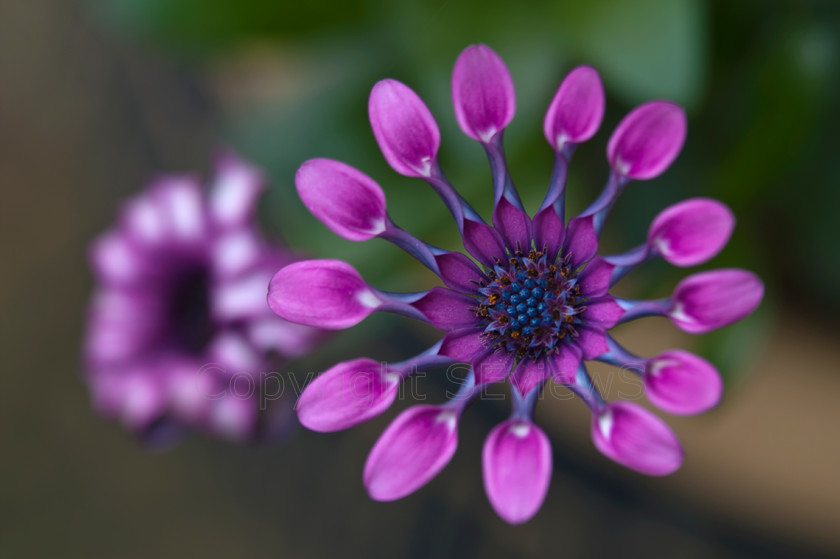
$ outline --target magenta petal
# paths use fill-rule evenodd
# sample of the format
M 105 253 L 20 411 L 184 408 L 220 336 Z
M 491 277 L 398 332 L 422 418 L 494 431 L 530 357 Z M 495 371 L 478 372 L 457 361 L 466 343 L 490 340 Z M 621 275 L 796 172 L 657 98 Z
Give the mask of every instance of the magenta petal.
M 475 384 L 478 386 L 485 384 L 503 381 L 507 378 L 513 365 L 514 357 L 512 353 L 505 351 L 501 351 L 496 348 L 489 348 L 471 361 L 475 376 Z
M 486 266 L 491 267 L 499 260 L 506 261 L 506 254 L 503 241 L 498 232 L 492 227 L 466 218 L 464 221 L 463 244 L 467 251 L 474 257 Z
M 648 234 L 648 241 L 666 261 L 677 266 L 692 266 L 703 263 L 718 254 L 729 240 L 735 224 L 735 219 L 730 209 L 722 203 L 715 200 L 703 198 L 694 198 L 672 205 L 661 212 L 652 222 Z
M 258 403 L 255 399 L 244 398 L 230 392 L 219 399 L 212 401 L 207 420 L 208 425 L 212 432 L 236 441 L 243 441 L 252 436 L 257 424 Z
M 411 305 L 417 309 L 436 327 L 442 330 L 449 330 L 468 327 L 476 325 L 475 307 L 476 303 L 473 298 L 442 287 L 436 287 Z
M 433 163 L 436 158 L 440 142 L 440 131 L 430 111 L 417 94 L 401 82 L 391 79 L 386 79 L 377 83 L 371 91 L 368 108 L 371 125 L 377 142 L 385 158 L 391 167 L 400 174 L 415 177 L 430 177 Z
M 558 347 L 558 352 L 552 354 L 548 357 L 550 370 L 554 381 L 563 384 L 571 384 L 574 382 L 576 373 L 583 356 L 582 351 L 577 345 L 570 343 L 561 343 Z
M 528 358 L 523 358 L 515 368 L 510 378 L 511 384 L 517 388 L 522 395 L 527 394 L 537 385 L 551 374 L 547 367 L 544 359 L 535 360 Z
M 487 143 L 510 123 L 515 113 L 515 97 L 513 81 L 507 67 L 499 56 L 485 44 L 468 46 L 459 56 L 454 67 L 452 77 L 452 96 L 457 122 L 464 133 L 474 139 Z
M 531 221 L 527 214 L 513 205 L 506 198 L 501 198 L 493 213 L 493 223 L 509 244 L 510 248 L 514 250 L 520 249 L 527 253 L 531 245 Z
M 689 333 L 704 333 L 733 323 L 743 318 L 752 312 L 762 300 L 764 290 L 762 281 L 753 273 L 739 269 L 720 269 L 692 275 L 680 282 L 674 291 L 669 316 L 678 327 Z
M 599 297 L 605 295 L 609 289 L 611 276 L 615 266 L 607 262 L 600 257 L 596 257 L 589 263 L 579 276 L 579 285 L 584 296 L 587 297 Z
M 142 277 L 154 269 L 154 263 L 149 261 L 125 236 L 115 231 L 109 231 L 96 238 L 89 250 L 89 258 L 91 265 L 99 280 L 109 284 L 120 284 L 127 285 L 136 282 L 138 277 Z
M 499 516 L 511 524 L 519 524 L 527 521 L 534 516 L 541 506 L 547 494 L 552 472 L 552 454 L 550 442 L 545 433 L 533 423 L 519 420 L 509 420 L 496 426 L 489 434 L 484 445 L 482 455 L 483 476 L 485 489 L 492 506 Z
M 465 328 L 451 331 L 444 336 L 439 352 L 440 354 L 462 362 L 471 362 L 473 358 L 487 349 L 481 337 L 484 329 L 478 328 Z
M 598 251 L 598 238 L 594 228 L 593 220 L 592 216 L 576 217 L 570 221 L 565 240 L 563 256 L 569 258 L 568 262 L 572 270 L 591 259 Z
M 575 340 L 577 344 L 581 349 L 585 360 L 591 360 L 608 351 L 607 339 L 602 327 L 598 325 L 593 325 L 592 327 L 584 326 L 578 329 L 579 336 Z
M 441 278 L 448 287 L 464 293 L 474 293 L 480 282 L 486 279 L 475 263 L 462 253 L 458 252 L 449 252 L 434 256 L 439 269 Z
M 396 500 L 409 494 L 423 486 L 448 464 L 457 448 L 457 427 L 458 417 L 456 411 L 434 406 L 415 406 L 404 411 L 389 426 L 377 441 L 367 459 L 364 469 L 364 483 L 371 497 L 379 501 Z
M 265 187 L 264 177 L 259 169 L 231 153 L 226 153 L 219 158 L 216 167 L 216 178 L 211 190 L 209 202 L 211 214 L 217 224 L 227 227 L 233 227 L 251 223 L 253 219 L 259 197 Z
M 605 105 L 605 97 L 603 87 L 598 72 L 590 66 L 579 66 L 571 71 L 563 80 L 548 109 L 544 122 L 544 134 L 550 145 L 558 152 L 562 151 L 567 142 L 580 143 L 589 139 L 597 132 L 603 117 Z
M 327 432 L 342 430 L 365 421 L 382 413 L 392 404 L 397 394 L 400 378 L 400 374 L 388 370 L 386 365 L 367 358 L 362 358 L 337 364 L 317 377 L 314 381 L 308 384 L 298 400 L 296 408 L 301 424 L 314 431 Z
M 625 310 L 610 296 L 605 296 L 600 298 L 588 301 L 584 310 L 582 316 L 587 323 L 597 323 L 600 328 L 607 329 L 612 328 L 624 314 Z
M 551 205 L 539 211 L 534 217 L 533 222 L 533 228 L 535 243 L 537 250 L 545 251 L 550 259 L 554 258 L 562 245 L 564 238 L 564 224 L 562 219 L 558 216 L 556 211 Z
M 271 280 L 269 286 L 268 303 L 272 310 L 281 317 L 294 322 L 329 329 L 343 329 L 357 324 L 383 303 L 353 267 L 344 262 L 336 260 L 310 260 L 294 263 L 280 270 Z
M 617 174 L 633 179 L 642 180 L 655 178 L 664 172 L 678 155 L 684 143 L 687 131 L 687 125 L 685 113 L 681 107 L 673 103 L 665 101 L 652 101 L 639 106 L 632 111 L 621 121 L 609 140 L 607 151 L 610 164 Z
M 680 467 L 683 459 L 683 450 L 677 438 L 670 428 L 659 418 L 640 406 L 627 402 L 610 403 L 599 415 L 593 416 L 592 433 L 593 441 L 598 450 L 616 462 L 645 474 L 659 476 L 672 473 Z
M 313 159 L 304 163 L 298 171 L 295 178 L 298 193 L 306 207 L 320 220 L 335 233 L 344 238 L 354 241 L 363 241 L 374 237 L 385 230 L 386 218 L 386 207 L 385 198 L 381 188 L 374 180 L 356 169 L 341 162 L 328 159 Z
M 644 379 L 647 397 L 657 407 L 668 412 L 681 415 L 689 415 L 703 412 L 715 406 L 720 401 L 723 391 L 723 382 L 718 372 L 712 364 L 697 355 L 681 350 L 669 350 L 648 361 L 645 366 Z

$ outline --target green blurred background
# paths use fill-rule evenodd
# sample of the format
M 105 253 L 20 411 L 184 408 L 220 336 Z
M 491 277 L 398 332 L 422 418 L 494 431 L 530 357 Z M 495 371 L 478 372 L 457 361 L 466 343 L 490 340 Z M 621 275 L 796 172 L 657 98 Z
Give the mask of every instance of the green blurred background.
M 4 447 L 0 470 L 0 557 L 330 557 L 534 557 L 552 554 L 574 557 L 807 557 L 840 554 L 840 469 L 838 339 L 840 300 L 840 168 L 837 164 L 840 69 L 840 8 L 833 2 L 702 2 L 698 0 L 467 2 L 204 0 L 11 0 L 0 3 L 0 181 L 2 185 L 0 304 L 6 382 L 0 424 Z M 92 284 L 84 259 L 85 244 L 112 221 L 117 204 L 158 171 L 206 170 L 215 147 L 230 145 L 268 170 L 273 183 L 261 206 L 264 227 L 306 253 L 349 260 L 378 288 L 404 291 L 429 288 L 435 278 L 409 258 L 379 240 L 355 245 L 334 236 L 302 208 L 293 188 L 294 171 L 307 157 L 333 157 L 365 170 L 383 186 L 396 223 L 437 245 L 458 248 L 457 230 L 429 188 L 391 172 L 378 150 L 366 119 L 367 94 L 376 80 L 392 76 L 414 87 L 435 114 L 444 137 L 439 159 L 455 185 L 485 216 L 490 208 L 489 172 L 481 149 L 457 129 L 449 97 L 449 76 L 457 53 L 472 42 L 486 42 L 506 60 L 516 82 L 518 111 L 505 136 L 511 171 L 529 210 L 537 209 L 551 173 L 552 154 L 542 135 L 542 118 L 560 80 L 574 64 L 589 63 L 601 70 L 609 104 L 601 132 L 574 155 L 569 184 L 570 208 L 580 209 L 593 199 L 606 179 L 605 143 L 612 128 L 636 103 L 666 97 L 687 107 L 690 134 L 682 154 L 665 176 L 628 187 L 605 230 L 605 246 L 617 251 L 641 242 L 650 219 L 666 205 L 691 196 L 715 196 L 730 205 L 740 220 L 731 244 L 706 267 L 738 266 L 758 271 L 768 286 L 765 302 L 756 314 L 738 325 L 696 339 L 658 319 L 621 328 L 618 335 L 644 354 L 685 345 L 710 356 L 725 374 L 729 391 L 721 407 L 702 417 L 670 420 L 687 447 L 686 466 L 668 479 L 647 479 L 607 462 L 591 447 L 582 404 L 547 400 L 537 414 L 555 444 L 555 475 L 547 501 L 536 520 L 511 528 L 494 516 L 480 486 L 480 451 L 485 433 L 506 414 L 504 402 L 480 402 L 465 415 L 459 452 L 452 464 L 430 485 L 398 503 L 371 503 L 361 484 L 364 455 L 394 412 L 350 432 L 328 435 L 301 432 L 284 446 L 239 447 L 194 437 L 168 452 L 150 452 L 120 429 L 93 416 L 79 374 L 79 352 L 84 306 Z M 336 360 L 362 355 L 385 360 L 406 358 L 435 340 L 431 329 L 391 317 L 375 317 L 335 338 L 322 351 L 291 366 L 298 373 L 321 370 Z M 663 296 L 687 271 L 651 263 L 628 278 L 622 288 L 636 296 Z M 445 386 L 429 378 L 429 400 L 439 398 Z

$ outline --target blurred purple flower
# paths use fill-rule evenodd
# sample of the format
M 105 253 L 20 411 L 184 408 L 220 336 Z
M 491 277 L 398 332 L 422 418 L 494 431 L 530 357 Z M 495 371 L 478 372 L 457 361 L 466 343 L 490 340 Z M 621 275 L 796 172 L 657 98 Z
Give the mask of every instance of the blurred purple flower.
M 594 136 L 604 114 L 604 93 L 597 71 L 587 66 L 576 68 L 563 80 L 545 116 L 544 133 L 556 156 L 556 166 L 544 201 L 532 219 L 525 211 L 506 167 L 502 136 L 516 109 L 512 78 L 502 60 L 486 45 L 468 47 L 459 57 L 451 79 L 456 118 L 464 134 L 482 143 L 490 162 L 494 188 L 492 226 L 484 221 L 447 181 L 436 159 L 440 138 L 437 124 L 421 99 L 404 84 L 386 79 L 372 89 L 369 106 L 374 134 L 389 164 L 400 174 L 424 178 L 441 197 L 456 220 L 468 256 L 429 245 L 396 226 L 387 213 L 384 194 L 376 181 L 346 164 L 326 159 L 307 160 L 297 174 L 296 187 L 309 210 L 337 234 L 354 242 L 379 237 L 400 246 L 440 277 L 445 286 L 418 293 L 388 293 L 370 287 L 350 264 L 335 260 L 313 260 L 291 264 L 277 273 L 269 286 L 271 308 L 283 318 L 322 328 L 345 328 L 356 324 L 375 311 L 389 311 L 425 321 L 446 332 L 441 341 L 422 354 L 403 363 L 380 365 L 367 358 L 336 364 L 307 387 L 297 405 L 302 424 L 318 432 L 343 429 L 382 413 L 395 400 L 398 383 L 417 371 L 458 362 L 470 363 L 470 373 L 455 397 L 441 405 L 411 407 L 396 418 L 374 446 L 364 469 L 364 483 L 374 500 L 397 500 L 422 486 L 449 462 L 457 445 L 457 427 L 462 411 L 486 384 L 507 379 L 512 386 L 513 416 L 490 432 L 483 451 L 484 485 L 493 508 L 509 523 L 522 523 L 535 515 L 546 495 L 551 473 L 551 448 L 547 437 L 532 421 L 535 403 L 549 378 L 572 389 L 591 409 L 594 446 L 611 459 L 645 474 L 667 475 L 680 467 L 684 452 L 667 424 L 634 402 L 606 402 L 588 375 L 585 360 L 600 360 L 641 374 L 653 404 L 672 413 L 693 414 L 717 405 L 723 388 L 719 375 L 710 363 L 685 351 L 672 350 L 648 359 L 627 352 L 606 332 L 616 324 L 647 315 L 664 315 L 687 332 L 700 333 L 731 324 L 753 311 L 763 296 L 763 284 L 754 274 L 739 269 L 698 273 L 682 281 L 670 299 L 635 301 L 613 297 L 608 290 L 638 264 L 658 256 L 677 266 L 697 265 L 715 256 L 727 242 L 735 222 L 731 212 L 721 202 L 693 199 L 664 210 L 653 222 L 646 243 L 619 255 L 596 257 L 603 223 L 619 195 L 632 179 L 650 179 L 664 172 L 680 152 L 687 130 L 683 109 L 666 101 L 649 102 L 633 110 L 618 126 L 607 144 L 612 173 L 601 195 L 576 218 L 565 221 L 565 186 L 568 164 L 577 144 Z
M 88 253 L 97 285 L 89 307 L 84 353 L 87 379 L 95 408 L 106 417 L 119 418 L 130 430 L 153 442 L 170 441 L 191 427 L 213 435 L 245 441 L 272 429 L 259 419 L 260 394 L 270 369 L 311 350 L 322 335 L 322 330 L 285 321 L 272 313 L 266 302 L 266 289 L 274 270 L 295 260 L 291 251 L 265 241 L 256 226 L 256 203 L 264 187 L 261 171 L 230 153 L 219 157 L 214 180 L 208 193 L 193 176 L 163 176 L 126 203 L 116 224 L 93 242 Z M 274 385 L 268 391 L 280 392 Z

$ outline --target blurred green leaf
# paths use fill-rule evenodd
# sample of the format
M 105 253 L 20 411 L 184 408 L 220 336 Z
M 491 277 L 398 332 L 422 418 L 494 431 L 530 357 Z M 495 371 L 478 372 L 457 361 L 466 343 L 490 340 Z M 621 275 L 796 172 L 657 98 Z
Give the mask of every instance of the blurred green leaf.
M 637 0 L 630 2 L 619 0 L 596 0 L 565 4 L 569 8 L 557 22 L 566 42 L 579 54 L 580 58 L 600 69 L 610 93 L 620 95 L 625 101 L 634 104 L 654 98 L 666 98 L 687 106 L 694 106 L 702 96 L 706 70 L 706 9 L 704 3 L 697 0 Z

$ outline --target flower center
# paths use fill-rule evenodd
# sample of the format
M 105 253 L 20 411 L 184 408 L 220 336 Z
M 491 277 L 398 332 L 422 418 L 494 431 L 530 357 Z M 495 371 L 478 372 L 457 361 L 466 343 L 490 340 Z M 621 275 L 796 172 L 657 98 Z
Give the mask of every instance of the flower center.
M 200 268 L 183 273 L 176 281 L 171 292 L 170 322 L 172 338 L 181 350 L 191 354 L 198 354 L 203 351 L 212 338 L 214 328 L 210 315 L 210 302 L 209 298 L 210 280 L 208 271 Z
M 490 345 L 497 345 L 515 354 L 517 359 L 529 357 L 536 359 L 544 355 L 558 350 L 558 344 L 566 337 L 577 337 L 581 320 L 578 316 L 584 309 L 576 271 L 569 268 L 566 262 L 560 261 L 549 263 L 546 254 L 533 250 L 526 255 L 519 251 L 515 252 L 506 263 L 500 262 L 491 270 L 485 270 L 489 283 L 478 290 L 479 298 L 476 314 L 485 330 L 483 335 Z

